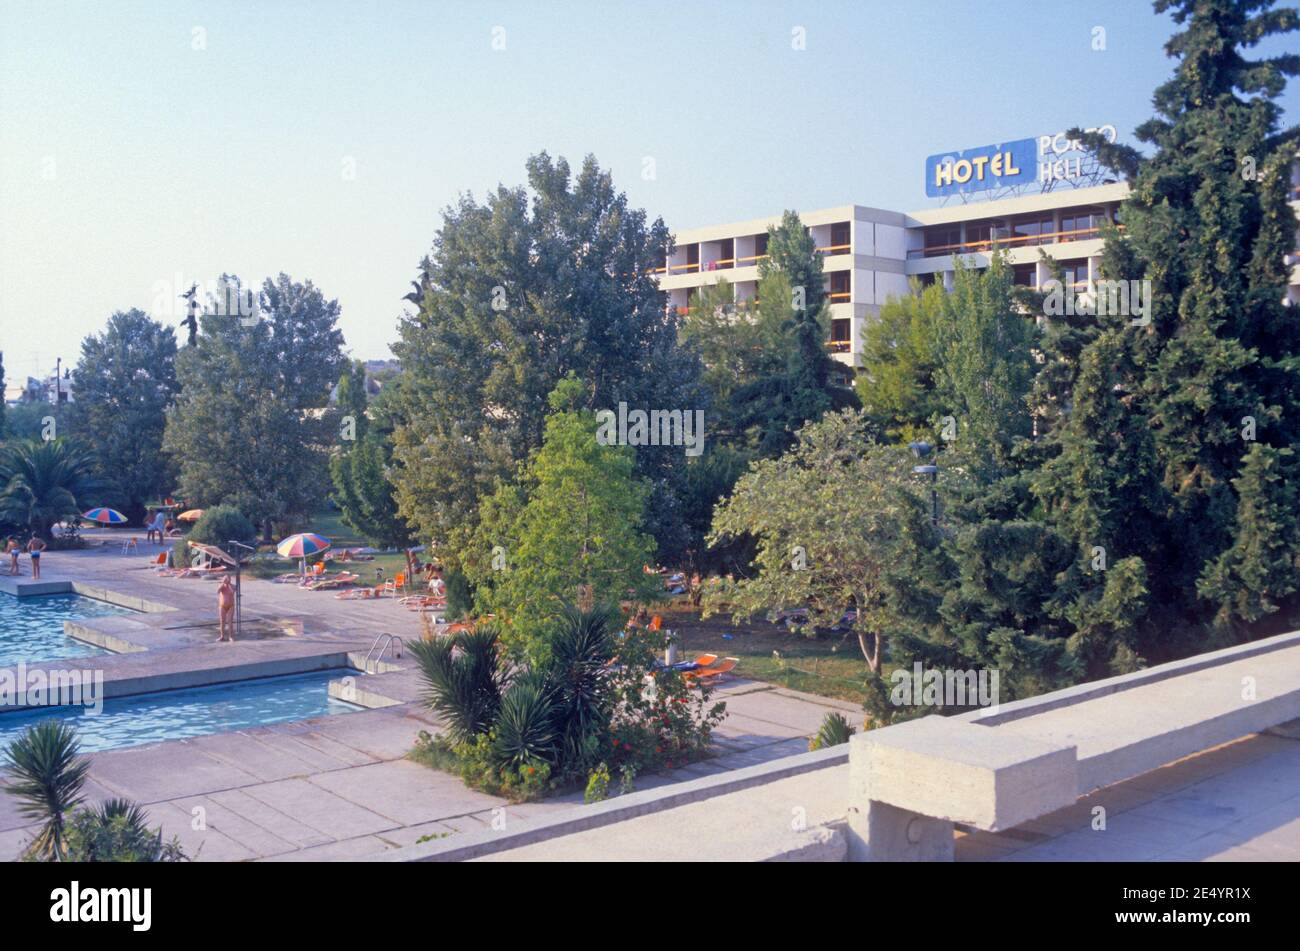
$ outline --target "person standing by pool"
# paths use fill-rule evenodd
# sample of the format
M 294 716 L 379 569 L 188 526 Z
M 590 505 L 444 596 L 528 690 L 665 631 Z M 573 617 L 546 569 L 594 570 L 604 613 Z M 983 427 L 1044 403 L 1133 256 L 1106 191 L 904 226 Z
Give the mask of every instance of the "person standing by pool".
M 15 576 L 20 575 L 19 558 L 20 560 L 21 547 L 14 537 L 10 536 L 7 540 L 5 550 L 10 554 L 10 575 Z
M 235 589 L 228 573 L 223 579 L 218 591 L 218 599 L 220 630 L 219 642 L 235 640 L 234 633 Z
M 45 542 L 41 539 L 37 535 L 33 534 L 27 545 L 27 550 L 31 558 L 32 564 L 32 579 L 37 581 L 40 577 L 40 558 L 41 554 L 47 547 Z

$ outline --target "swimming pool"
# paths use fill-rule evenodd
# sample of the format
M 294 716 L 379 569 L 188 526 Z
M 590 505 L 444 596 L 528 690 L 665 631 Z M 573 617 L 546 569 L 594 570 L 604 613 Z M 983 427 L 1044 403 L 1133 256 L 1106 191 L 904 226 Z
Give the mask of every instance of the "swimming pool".
M 346 668 L 236 682 L 212 686 L 151 693 L 106 700 L 100 713 L 92 714 L 80 707 L 58 707 L 0 714 L 0 748 L 8 743 L 28 726 L 44 719 L 59 718 L 76 726 L 84 753 L 244 729 L 252 727 L 359 711 L 360 707 L 329 698 L 326 684 L 331 680 L 360 673 Z
M 65 620 L 135 613 L 126 608 L 73 594 L 59 594 L 21 598 L 0 592 L 0 666 L 11 666 L 21 661 L 33 662 L 111 653 L 103 649 L 67 636 L 63 624 Z

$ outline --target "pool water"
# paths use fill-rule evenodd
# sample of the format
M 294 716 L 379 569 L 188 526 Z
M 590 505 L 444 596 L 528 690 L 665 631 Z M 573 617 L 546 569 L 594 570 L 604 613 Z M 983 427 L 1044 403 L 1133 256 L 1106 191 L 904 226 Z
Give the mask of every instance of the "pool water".
M 98 647 L 69 637 L 64 633 L 63 624 L 65 620 L 135 613 L 128 609 L 102 601 L 71 594 L 63 594 L 20 598 L 0 592 L 0 666 L 12 666 L 21 661 L 32 662 L 111 653 Z
M 331 680 L 359 673 L 349 669 L 335 669 L 304 674 L 274 677 L 203 687 L 151 693 L 106 700 L 100 713 L 91 713 L 80 707 L 60 707 L 0 714 L 0 748 L 6 745 L 31 724 L 55 717 L 76 726 L 84 753 L 237 730 L 264 725 L 353 712 L 363 708 L 329 698 L 326 684 Z

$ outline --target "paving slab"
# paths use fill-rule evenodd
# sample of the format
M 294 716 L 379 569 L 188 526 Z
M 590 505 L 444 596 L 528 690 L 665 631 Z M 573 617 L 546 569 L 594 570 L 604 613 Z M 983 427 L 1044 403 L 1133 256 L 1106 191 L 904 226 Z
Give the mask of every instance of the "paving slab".
M 291 779 L 251 786 L 243 790 L 251 797 L 284 813 L 334 840 L 377 832 L 392 828 L 394 821 L 332 793 L 304 779 Z

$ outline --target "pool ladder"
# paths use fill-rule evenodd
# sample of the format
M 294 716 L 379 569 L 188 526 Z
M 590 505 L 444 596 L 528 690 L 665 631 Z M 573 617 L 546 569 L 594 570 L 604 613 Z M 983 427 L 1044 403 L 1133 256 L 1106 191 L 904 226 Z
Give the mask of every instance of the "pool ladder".
M 379 673 L 379 665 L 386 651 L 392 648 L 394 658 L 400 658 L 404 643 L 401 637 L 390 633 L 381 633 L 375 639 L 363 662 L 363 673 Z M 371 663 L 373 655 L 375 669 L 371 671 Z

